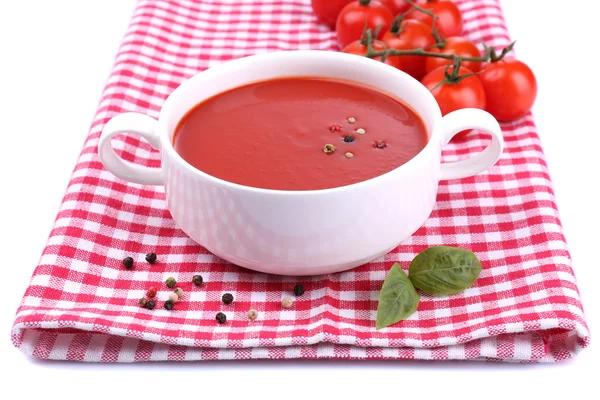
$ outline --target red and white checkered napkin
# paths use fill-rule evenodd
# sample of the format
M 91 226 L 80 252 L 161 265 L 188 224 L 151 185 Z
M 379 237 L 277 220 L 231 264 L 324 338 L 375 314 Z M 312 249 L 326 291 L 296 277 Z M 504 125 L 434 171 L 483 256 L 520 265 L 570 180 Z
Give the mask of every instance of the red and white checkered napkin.
M 436 207 L 424 227 L 387 256 L 354 270 L 333 275 L 298 278 L 271 276 L 242 269 L 213 256 L 178 229 L 166 208 L 163 188 L 123 183 L 105 170 L 98 159 L 97 144 L 101 130 L 110 117 L 125 111 L 138 111 L 156 117 L 165 98 L 185 79 L 213 65 L 251 54 L 296 49 L 338 50 L 334 33 L 318 23 L 307 0 L 212 0 L 194 1 L 140 0 L 121 46 L 90 133 L 76 167 L 50 238 L 16 315 L 11 341 L 26 354 L 45 359 L 112 362 L 279 358 L 428 359 L 491 359 L 509 361 L 555 361 L 570 358 L 590 341 L 540 142 L 531 117 L 503 125 L 507 146 L 501 161 L 487 173 L 475 177 L 441 183 Z M 417 312 L 408 320 L 376 332 L 375 320 L 379 290 L 390 266 L 397 260 L 406 268 L 413 257 L 430 245 L 459 245 L 476 253 L 484 267 L 474 287 L 459 295 L 434 297 L 423 294 Z M 497 0 L 459 0 L 465 21 L 465 30 L 469 38 L 497 46 L 507 46 L 509 38 Z M 158 167 L 159 154 L 133 136 L 114 142 L 126 160 Z M 168 293 L 163 281 L 170 276 L 175 277 L 186 294 L 171 312 L 161 306 Z M 485 141 L 475 135 L 474 139 L 446 147 L 446 161 L 483 148 Z M 139 307 L 138 300 L 151 285 L 159 288 L 159 303 L 153 312 Z M 288 311 L 281 308 L 281 301 L 299 281 L 307 290 Z M 224 291 L 233 293 L 236 301 L 228 307 L 219 301 Z M 132 270 L 124 270 L 120 260 L 131 255 L 137 262 Z M 156 251 L 159 261 L 151 266 L 144 261 L 144 253 Z M 223 326 L 215 323 L 216 312 L 224 311 L 229 321 Z M 257 320 L 249 323 L 246 312 L 253 307 L 260 312 Z M 206 282 L 198 289 L 190 280 L 198 272 Z

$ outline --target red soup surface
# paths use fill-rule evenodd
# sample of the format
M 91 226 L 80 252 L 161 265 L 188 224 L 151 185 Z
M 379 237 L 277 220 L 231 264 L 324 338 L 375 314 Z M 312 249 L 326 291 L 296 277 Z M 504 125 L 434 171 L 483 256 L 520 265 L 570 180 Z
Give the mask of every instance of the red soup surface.
M 423 122 L 414 111 L 396 99 L 368 87 L 346 81 L 314 78 L 284 78 L 253 83 L 221 93 L 198 104 L 185 115 L 177 126 L 173 140 L 175 151 L 192 166 L 215 177 L 231 182 L 252 187 L 282 190 L 312 190 L 332 188 L 353 184 L 373 178 L 393 170 L 416 156 L 426 145 L 428 138 Z

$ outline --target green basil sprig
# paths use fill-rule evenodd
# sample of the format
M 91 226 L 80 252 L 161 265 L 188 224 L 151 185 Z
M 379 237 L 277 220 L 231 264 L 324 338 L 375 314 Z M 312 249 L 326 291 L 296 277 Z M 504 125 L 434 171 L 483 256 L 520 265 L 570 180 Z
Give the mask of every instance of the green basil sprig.
M 381 288 L 376 320 L 376 330 L 381 329 L 410 317 L 417 309 L 420 299 L 415 287 L 427 293 L 435 295 L 450 295 L 459 293 L 472 286 L 482 270 L 482 265 L 472 252 L 459 248 L 444 246 L 437 246 L 426 249 L 414 258 L 410 265 L 408 277 L 397 262 L 392 266 Z
M 380 292 L 376 321 L 376 329 L 378 330 L 407 318 L 415 312 L 419 303 L 420 297 L 412 284 L 398 263 L 395 263 L 391 268 L 384 282 Z
M 444 246 L 438 246 L 429 248 L 422 252 L 414 258 L 409 267 L 409 278 L 414 286 L 429 294 L 440 295 L 450 295 L 459 293 L 472 286 L 482 270 L 482 266 L 478 259 L 472 252 L 459 248 Z

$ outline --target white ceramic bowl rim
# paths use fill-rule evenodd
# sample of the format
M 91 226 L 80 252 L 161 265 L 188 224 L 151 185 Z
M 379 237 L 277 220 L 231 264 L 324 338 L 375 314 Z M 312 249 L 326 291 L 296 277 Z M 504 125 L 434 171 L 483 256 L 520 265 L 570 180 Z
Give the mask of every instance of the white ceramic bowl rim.
M 439 140 L 439 134 L 436 128 L 441 118 L 441 112 L 435 99 L 429 91 L 412 77 L 404 72 L 386 64 L 364 57 L 344 53 L 315 50 L 292 50 L 254 55 L 230 61 L 201 72 L 185 81 L 170 94 L 161 109 L 158 121 L 160 127 L 161 151 L 166 152 L 191 172 L 202 176 L 218 184 L 234 189 L 272 195 L 293 196 L 322 194 L 350 190 L 359 186 L 376 184 L 390 174 L 395 174 L 409 164 L 418 163 L 424 152 L 436 145 L 434 140 Z M 248 186 L 228 181 L 209 174 L 191 165 L 178 154 L 175 150 L 167 128 L 163 122 L 166 116 L 171 113 L 171 104 L 182 88 L 197 80 L 211 79 L 209 75 L 224 73 L 221 66 L 234 67 L 238 64 L 244 64 L 257 61 L 266 62 L 277 62 L 277 58 L 287 58 L 290 57 L 308 57 L 331 58 L 331 62 L 348 63 L 363 63 L 365 68 L 378 68 L 382 74 L 388 74 L 391 78 L 407 80 L 412 80 L 420 85 L 419 89 L 424 100 L 429 103 L 428 107 L 433 111 L 434 119 L 431 123 L 431 128 L 426 132 L 428 136 L 428 142 L 418 154 L 405 163 L 388 172 L 369 179 L 352 184 L 325 189 L 305 190 L 288 190 L 270 189 Z M 406 102 L 381 88 L 371 86 L 372 89 L 389 96 L 409 107 L 423 122 L 426 127 L 428 123 Z M 297 77 L 319 77 L 318 73 L 313 74 L 307 74 Z M 269 81 L 268 77 L 254 82 Z M 252 81 L 248 81 L 245 85 L 254 83 Z M 357 80 L 357 84 L 365 85 Z M 205 100 L 200 100 L 198 104 Z

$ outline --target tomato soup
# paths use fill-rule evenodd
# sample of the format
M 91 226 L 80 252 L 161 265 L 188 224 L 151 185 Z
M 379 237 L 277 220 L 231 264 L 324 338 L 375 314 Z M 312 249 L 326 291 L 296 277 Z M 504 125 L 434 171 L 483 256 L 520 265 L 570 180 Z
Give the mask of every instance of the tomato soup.
M 183 117 L 176 128 L 173 140 L 174 148 L 183 159 L 196 168 L 215 177 L 238 184 L 259 188 L 283 190 L 313 190 L 339 187 L 364 181 L 386 173 L 409 161 L 424 148 L 428 140 L 426 129 L 420 117 L 410 108 L 396 99 L 363 85 L 341 80 L 297 77 L 271 80 L 253 83 L 221 93 L 198 104 Z

